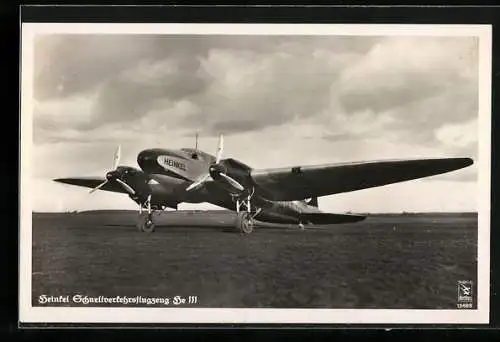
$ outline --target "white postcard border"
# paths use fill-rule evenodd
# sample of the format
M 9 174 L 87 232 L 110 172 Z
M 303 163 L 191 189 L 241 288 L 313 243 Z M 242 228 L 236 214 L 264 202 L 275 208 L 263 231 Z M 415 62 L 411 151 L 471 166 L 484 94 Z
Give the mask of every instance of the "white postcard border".
M 19 306 L 19 319 L 21 323 L 253 323 L 392 324 L 454 324 L 463 323 L 476 324 L 489 322 L 490 246 L 490 210 L 491 96 L 492 30 L 491 25 L 406 25 L 392 24 L 386 25 L 370 24 L 230 24 L 148 24 L 22 23 L 21 50 L 21 97 L 20 130 L 21 138 L 20 193 Z M 32 307 L 32 302 L 32 212 L 30 193 L 32 163 L 31 152 L 33 129 L 32 125 L 33 95 L 33 39 L 36 34 L 63 34 L 172 34 L 271 35 L 358 35 L 373 36 L 377 35 L 398 36 L 418 35 L 427 36 L 479 36 L 479 115 L 478 136 L 479 140 L 478 183 L 478 279 L 477 310 L 335 309 L 246 309 L 224 308 L 144 308 Z

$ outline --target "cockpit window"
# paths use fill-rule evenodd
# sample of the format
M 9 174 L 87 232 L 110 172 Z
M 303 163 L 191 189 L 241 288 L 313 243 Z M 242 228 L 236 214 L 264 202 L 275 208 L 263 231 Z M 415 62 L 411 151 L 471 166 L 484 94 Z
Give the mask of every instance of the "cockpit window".
M 196 160 L 201 160 L 208 161 L 214 159 L 212 156 L 200 150 L 199 150 L 192 148 L 182 148 L 181 150 L 187 154 L 191 159 Z
M 196 160 L 200 158 L 200 154 L 197 150 L 188 148 L 183 148 L 185 149 L 180 149 L 183 151 L 189 153 L 191 158 Z

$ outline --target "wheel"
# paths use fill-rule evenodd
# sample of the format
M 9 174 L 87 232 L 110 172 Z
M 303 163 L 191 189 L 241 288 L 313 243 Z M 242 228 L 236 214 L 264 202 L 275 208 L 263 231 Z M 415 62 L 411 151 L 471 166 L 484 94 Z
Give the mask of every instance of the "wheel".
M 142 230 L 147 233 L 151 233 L 154 231 L 155 227 L 155 225 L 151 217 L 148 216 L 143 225 Z
M 147 217 L 147 213 L 141 213 L 138 217 L 136 225 L 137 229 L 139 232 L 143 232 L 143 227 Z
M 139 231 L 148 233 L 152 233 L 154 231 L 155 227 L 152 217 L 152 215 L 150 215 L 146 213 L 146 214 L 139 217 L 139 220 L 137 226 Z
M 252 233 L 253 231 L 254 225 L 254 221 L 250 213 L 246 212 L 239 212 L 237 216 L 236 227 L 241 233 L 247 235 Z
M 305 230 L 305 226 L 304 225 L 301 221 L 298 225 L 300 230 L 303 231 Z

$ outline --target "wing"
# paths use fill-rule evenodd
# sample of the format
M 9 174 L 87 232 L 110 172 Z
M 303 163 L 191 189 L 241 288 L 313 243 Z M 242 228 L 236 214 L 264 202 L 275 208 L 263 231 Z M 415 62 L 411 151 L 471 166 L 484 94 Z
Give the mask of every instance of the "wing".
M 64 178 L 54 179 L 55 182 L 85 187 L 94 188 L 106 180 L 104 178 L 90 177 L 82 177 L 80 178 Z M 117 183 L 113 182 L 109 182 L 99 189 L 100 190 L 115 192 L 122 193 L 128 193 Z
M 421 178 L 440 174 L 463 168 L 472 164 L 472 158 L 445 158 L 443 159 L 393 160 L 309 166 L 303 166 L 277 169 L 253 170 L 251 176 L 263 196 L 271 200 L 296 200 L 353 191 Z

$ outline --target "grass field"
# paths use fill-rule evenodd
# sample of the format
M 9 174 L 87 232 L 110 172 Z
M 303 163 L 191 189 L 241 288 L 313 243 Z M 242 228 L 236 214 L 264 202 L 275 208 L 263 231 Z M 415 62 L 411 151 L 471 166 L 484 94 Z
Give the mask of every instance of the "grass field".
M 200 307 L 347 308 L 434 308 L 455 309 L 457 302 L 457 280 L 472 280 L 476 285 L 477 263 L 477 214 L 463 214 L 375 215 L 360 223 L 319 227 L 304 231 L 285 226 L 270 229 L 258 228 L 249 236 L 224 232 L 219 228 L 232 225 L 234 218 L 232 213 L 224 211 L 204 212 L 170 212 L 158 218 L 160 225 L 153 234 L 139 233 L 135 227 L 136 213 L 103 211 L 65 214 L 33 214 L 33 267 L 32 283 L 33 305 L 39 305 L 37 301 L 41 294 L 54 296 L 80 294 L 91 296 L 141 296 L 164 297 L 197 295 Z

